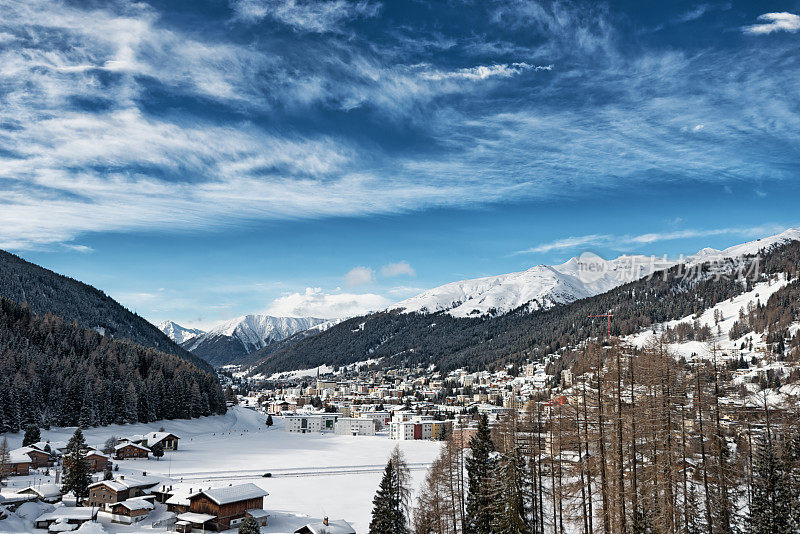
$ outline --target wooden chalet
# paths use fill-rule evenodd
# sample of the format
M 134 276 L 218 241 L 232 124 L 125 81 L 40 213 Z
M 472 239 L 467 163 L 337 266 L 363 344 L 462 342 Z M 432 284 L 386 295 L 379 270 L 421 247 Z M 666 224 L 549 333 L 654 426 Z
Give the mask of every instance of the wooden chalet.
M 3 476 L 23 476 L 29 474 L 32 461 L 31 457 L 18 449 L 16 449 L 10 452 L 8 460 L 3 467 Z
M 110 462 L 110 460 L 108 456 L 95 450 L 91 450 L 86 453 L 85 458 L 88 467 L 91 472 L 100 472 L 104 471 Z
M 30 467 L 33 468 L 49 467 L 53 465 L 50 454 L 32 447 L 22 447 L 11 451 L 26 455 L 31 459 Z
M 194 526 L 220 531 L 227 530 L 240 524 L 248 515 L 248 511 L 252 510 L 259 516 L 263 511 L 263 499 L 269 493 L 252 483 L 216 488 L 203 491 L 187 496 L 190 503 L 189 512 L 179 515 L 177 520 L 188 521 Z
M 117 460 L 141 458 L 148 458 L 150 451 L 148 447 L 132 442 L 122 442 L 115 446 L 115 457 Z
M 88 505 L 107 509 L 109 504 L 121 502 L 144 495 L 145 491 L 156 485 L 159 481 L 143 478 L 120 476 L 117 479 L 97 482 L 89 485 L 89 496 L 87 500 Z
M 136 497 L 107 505 L 106 512 L 111 518 L 111 522 L 126 524 L 132 524 L 144 520 L 155 506 L 152 497 Z
M 157 444 L 161 445 L 165 451 L 174 451 L 178 450 L 178 443 L 180 438 L 174 434 L 167 432 L 151 432 L 143 436 L 144 439 L 139 443 L 151 448 Z

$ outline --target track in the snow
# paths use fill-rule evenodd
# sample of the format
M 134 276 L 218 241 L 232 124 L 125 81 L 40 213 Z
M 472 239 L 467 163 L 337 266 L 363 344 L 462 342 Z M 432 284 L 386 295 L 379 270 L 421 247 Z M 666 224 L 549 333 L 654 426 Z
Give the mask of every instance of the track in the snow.
M 308 467 L 304 468 L 287 468 L 255 470 L 245 470 L 202 472 L 193 472 L 173 475 L 173 478 L 181 480 L 226 480 L 259 478 L 266 472 L 271 472 L 271 478 L 290 477 L 303 477 L 337 475 L 372 473 L 380 473 L 385 469 L 385 465 L 362 465 L 360 466 L 338 466 L 323 468 Z M 412 463 L 407 466 L 412 471 L 427 470 L 431 464 L 427 463 Z

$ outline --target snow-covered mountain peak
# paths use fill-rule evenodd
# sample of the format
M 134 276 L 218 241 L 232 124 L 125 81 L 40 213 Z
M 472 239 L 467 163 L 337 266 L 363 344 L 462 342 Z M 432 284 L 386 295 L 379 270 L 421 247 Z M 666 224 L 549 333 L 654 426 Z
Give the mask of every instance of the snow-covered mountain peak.
M 213 341 L 219 338 L 229 338 L 239 342 L 247 353 L 257 350 L 273 342 L 280 341 L 294 334 L 325 322 L 324 319 L 305 317 L 276 317 L 268 315 L 251 314 L 238 317 L 219 323 L 202 335 L 194 339 L 184 347 L 190 351 L 194 351 L 203 344 Z
M 678 261 L 661 257 L 638 255 L 623 255 L 611 260 L 604 259 L 596 254 L 587 252 L 556 266 L 537 265 L 524 271 L 449 283 L 429 290 L 391 306 L 387 309 L 408 312 L 433 313 L 443 311 L 457 317 L 463 317 L 502 314 L 526 305 L 530 311 L 542 309 L 603 293 L 623 284 L 631 282 L 676 265 Z M 800 239 L 800 229 L 794 228 L 773 236 L 733 246 L 720 251 L 712 248 L 705 248 L 682 261 L 689 265 L 755 254 L 762 249 Z
M 205 333 L 203 330 L 184 327 L 172 321 L 165 321 L 156 326 L 161 330 L 161 331 L 178 344 L 182 344 L 192 338 Z

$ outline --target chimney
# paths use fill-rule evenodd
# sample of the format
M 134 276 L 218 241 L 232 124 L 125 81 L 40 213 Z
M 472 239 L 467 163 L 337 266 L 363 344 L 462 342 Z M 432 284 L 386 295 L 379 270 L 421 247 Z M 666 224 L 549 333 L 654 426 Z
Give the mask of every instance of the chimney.
M 324 517 L 323 522 L 324 525 L 327 526 L 329 525 L 328 517 L 326 517 L 328 516 Z

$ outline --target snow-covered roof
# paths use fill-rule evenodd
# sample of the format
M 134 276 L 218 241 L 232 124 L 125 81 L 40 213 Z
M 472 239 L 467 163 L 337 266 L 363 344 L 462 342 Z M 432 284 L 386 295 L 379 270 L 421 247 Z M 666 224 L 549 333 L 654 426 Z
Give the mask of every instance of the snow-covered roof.
M 29 445 L 32 447 L 45 452 L 46 447 L 49 445 L 51 452 L 56 452 L 67 447 L 67 443 L 63 441 L 40 441 Z
M 332 520 L 326 525 L 322 522 L 308 524 L 295 531 L 296 534 L 356 534 L 356 533 L 352 526 L 345 520 Z
M 269 513 L 265 510 L 261 509 L 250 509 L 246 510 L 247 515 L 248 514 L 252 517 L 257 519 L 260 518 L 264 518 L 269 517 Z
M 129 489 L 129 486 L 121 481 L 113 480 L 109 480 L 105 481 L 100 481 L 89 485 L 88 487 L 90 488 L 102 486 L 105 486 L 116 492 L 125 491 L 123 490 Z
M 61 490 L 59 485 L 55 484 L 39 484 L 41 485 L 27 487 L 18 491 L 18 493 L 32 493 L 37 495 L 43 498 L 57 497 L 61 495 Z
M 36 522 L 45 521 L 55 521 L 60 519 L 73 520 L 89 520 L 94 518 L 97 512 L 97 508 L 91 507 L 81 507 L 61 506 L 36 518 Z
M 217 488 L 205 490 L 189 497 L 190 500 L 200 495 L 204 495 L 214 502 L 219 505 L 262 497 L 269 495 L 266 491 L 254 484 L 250 483 Z
M 26 449 L 33 450 L 27 447 L 26 447 L 25 448 L 15 449 L 11 451 L 9 455 L 10 459 L 10 463 L 14 464 L 23 463 L 28 463 L 32 462 L 32 458 L 28 455 Z
M 130 510 L 140 510 L 144 509 L 149 510 L 154 509 L 154 504 L 150 501 L 143 498 L 131 498 L 121 502 L 115 503 L 111 506 L 115 506 L 117 505 L 122 506 Z
M 170 436 L 180 439 L 177 435 L 169 432 L 151 432 L 144 435 L 144 439 L 146 439 L 148 444 L 152 444 L 161 441 L 166 438 Z
M 177 519 L 190 522 L 190 523 L 201 524 L 213 519 L 215 519 L 216 516 L 191 512 L 186 512 L 177 516 Z
M 114 491 L 119 492 L 131 488 L 146 488 L 154 485 L 158 483 L 161 479 L 150 476 L 133 476 L 125 475 L 124 478 L 118 478 L 114 480 L 108 480 L 96 482 L 89 485 L 89 488 L 105 485 Z
M 131 446 L 145 450 L 149 452 L 151 450 L 147 447 L 136 443 L 126 441 L 118 444 L 114 447 L 115 451 L 120 449 L 124 447 Z

